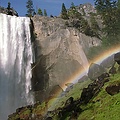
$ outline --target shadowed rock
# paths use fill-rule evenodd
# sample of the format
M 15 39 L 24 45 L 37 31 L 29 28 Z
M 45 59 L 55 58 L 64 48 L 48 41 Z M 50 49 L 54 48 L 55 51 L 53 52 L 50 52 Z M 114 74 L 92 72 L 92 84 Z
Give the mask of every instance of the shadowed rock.
M 52 120 L 52 117 L 48 117 L 44 120 Z
M 106 89 L 105 89 L 108 94 L 113 95 L 114 95 L 120 92 L 120 82 L 119 84 L 107 86 Z
M 113 66 L 109 71 L 110 74 L 116 74 L 117 72 L 115 67 Z
M 101 81 L 105 79 L 106 77 L 107 79 L 110 75 L 108 73 L 104 73 L 98 77 L 98 80 L 102 80 Z
M 114 59 L 120 66 L 120 52 L 119 52 L 114 55 Z
M 73 99 L 75 98 L 71 97 L 70 98 L 66 100 L 65 106 L 69 105 L 73 103 Z
M 109 81 L 108 76 L 109 78 L 109 74 L 108 73 L 104 73 L 98 77 L 93 83 L 89 84 L 87 88 L 84 88 L 81 94 L 80 101 L 80 103 L 86 104 L 96 95 L 97 95 L 101 88 L 103 87 L 104 83 Z

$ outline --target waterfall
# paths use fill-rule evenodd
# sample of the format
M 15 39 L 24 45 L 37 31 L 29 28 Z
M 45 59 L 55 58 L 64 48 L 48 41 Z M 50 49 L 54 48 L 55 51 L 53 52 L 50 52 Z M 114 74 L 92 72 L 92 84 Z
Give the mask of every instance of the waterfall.
M 33 96 L 31 92 L 31 71 L 32 55 L 31 38 L 30 33 L 30 29 L 29 25 L 30 23 L 30 19 L 25 17 L 7 16 L 9 15 L 1 14 L 0 12 L 0 120 L 6 120 L 8 115 L 16 111 L 14 110 L 25 105 L 30 104 L 34 102 L 34 100 Z

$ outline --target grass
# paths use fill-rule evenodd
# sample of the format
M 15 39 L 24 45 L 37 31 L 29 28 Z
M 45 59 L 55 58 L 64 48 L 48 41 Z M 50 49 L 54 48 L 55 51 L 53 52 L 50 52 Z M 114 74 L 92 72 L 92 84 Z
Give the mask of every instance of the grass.
M 113 75 L 115 76 L 110 77 L 110 82 L 106 83 L 102 89 L 101 90 L 99 94 L 86 106 L 82 106 L 82 108 L 85 110 L 79 115 L 78 120 L 88 120 L 89 117 L 89 120 L 120 120 L 120 113 L 119 115 L 120 107 L 120 93 L 117 94 L 112 96 L 108 94 L 105 90 L 105 89 L 108 85 L 115 84 L 119 82 L 120 82 L 120 75 L 119 73 L 117 74 Z
M 92 81 L 90 79 L 86 80 L 86 81 L 75 84 L 74 83 L 73 89 L 72 89 L 64 96 L 59 98 L 53 99 L 50 101 L 49 100 L 49 104 L 50 108 L 49 109 L 50 111 L 56 109 L 60 107 L 63 107 L 65 103 L 68 98 L 73 97 L 75 101 L 76 100 L 79 99 L 81 95 L 83 88 L 87 87 Z
M 120 113 L 119 115 L 120 109 L 120 93 L 116 94 L 112 96 L 107 93 L 105 89 L 106 89 L 107 86 L 112 85 L 119 83 L 120 83 L 120 73 L 118 70 L 117 73 L 113 75 L 110 76 L 110 81 L 106 83 L 105 84 L 98 94 L 86 105 L 81 105 L 80 107 L 82 108 L 83 112 L 79 114 L 77 120 L 120 120 Z M 74 97 L 74 99 L 78 99 L 79 98 L 83 88 L 87 87 L 90 82 L 91 84 L 91 81 L 89 80 L 81 83 L 77 83 L 71 91 L 65 96 L 57 101 L 56 106 L 53 107 L 55 108 L 62 107 L 61 105 L 61 101 L 65 101 L 64 102 L 70 97 Z M 62 120 L 69 120 L 69 114 L 66 114 L 65 118 Z M 53 120 L 55 120 L 59 119 L 58 116 L 54 116 Z M 115 67 L 118 69 L 118 65 L 116 63 Z

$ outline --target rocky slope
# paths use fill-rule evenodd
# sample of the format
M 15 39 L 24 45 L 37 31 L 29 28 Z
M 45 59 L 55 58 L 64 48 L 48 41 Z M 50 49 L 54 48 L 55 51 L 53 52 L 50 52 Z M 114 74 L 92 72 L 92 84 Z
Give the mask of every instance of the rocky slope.
M 33 88 L 35 92 L 36 96 L 39 94 L 44 97 L 35 98 L 40 101 L 49 95 L 49 91 L 55 86 L 58 85 L 63 86 L 68 78 L 69 78 L 77 71 L 81 69 L 85 69 L 88 64 L 87 57 L 86 59 L 86 54 L 89 50 L 91 47 L 100 45 L 101 43 L 100 39 L 93 37 L 87 36 L 79 32 L 77 29 L 70 27 L 65 26 L 65 20 L 62 19 L 58 17 L 53 18 L 46 17 L 34 16 L 32 19 L 34 27 L 34 32 L 36 35 L 35 45 L 34 46 L 36 50 L 35 55 L 36 62 L 34 63 L 33 68 L 33 80 L 32 78 L 33 84 Z
M 82 120 L 86 120 L 89 118 L 92 120 L 103 120 L 110 119 L 119 120 L 120 114 L 119 115 L 120 95 L 120 52 L 115 54 L 114 55 L 114 60 L 115 64 L 113 64 L 112 68 L 111 66 L 107 67 L 107 71 L 99 75 L 96 79 L 91 81 L 85 78 L 85 82 L 84 80 L 74 85 L 72 89 L 64 96 L 57 99 L 55 103 L 48 109 L 48 105 L 51 105 L 50 100 L 49 102 L 39 103 L 39 102 L 33 105 L 24 107 L 17 109 L 15 113 L 9 116 L 9 120 L 17 119 L 32 120 Z M 101 71 L 99 68 L 99 70 L 97 65 L 96 69 L 99 71 Z M 114 69 L 111 73 L 111 68 L 112 70 L 114 66 Z M 91 70 L 91 66 L 90 69 L 88 70 Z

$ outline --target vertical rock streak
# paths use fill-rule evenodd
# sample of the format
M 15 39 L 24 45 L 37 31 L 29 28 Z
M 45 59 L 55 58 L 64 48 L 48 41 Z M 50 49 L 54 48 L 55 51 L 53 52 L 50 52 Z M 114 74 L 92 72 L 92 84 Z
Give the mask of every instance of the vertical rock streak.
M 9 15 L 0 14 L 0 120 L 5 120 L 7 117 L 7 115 L 15 111 L 16 108 L 29 104 L 33 103 L 33 97 L 31 93 L 30 94 L 31 86 L 31 80 L 30 82 L 31 76 L 31 71 L 32 55 L 31 41 L 30 30 L 29 23 L 30 25 L 30 20 L 29 18 L 8 16 Z

